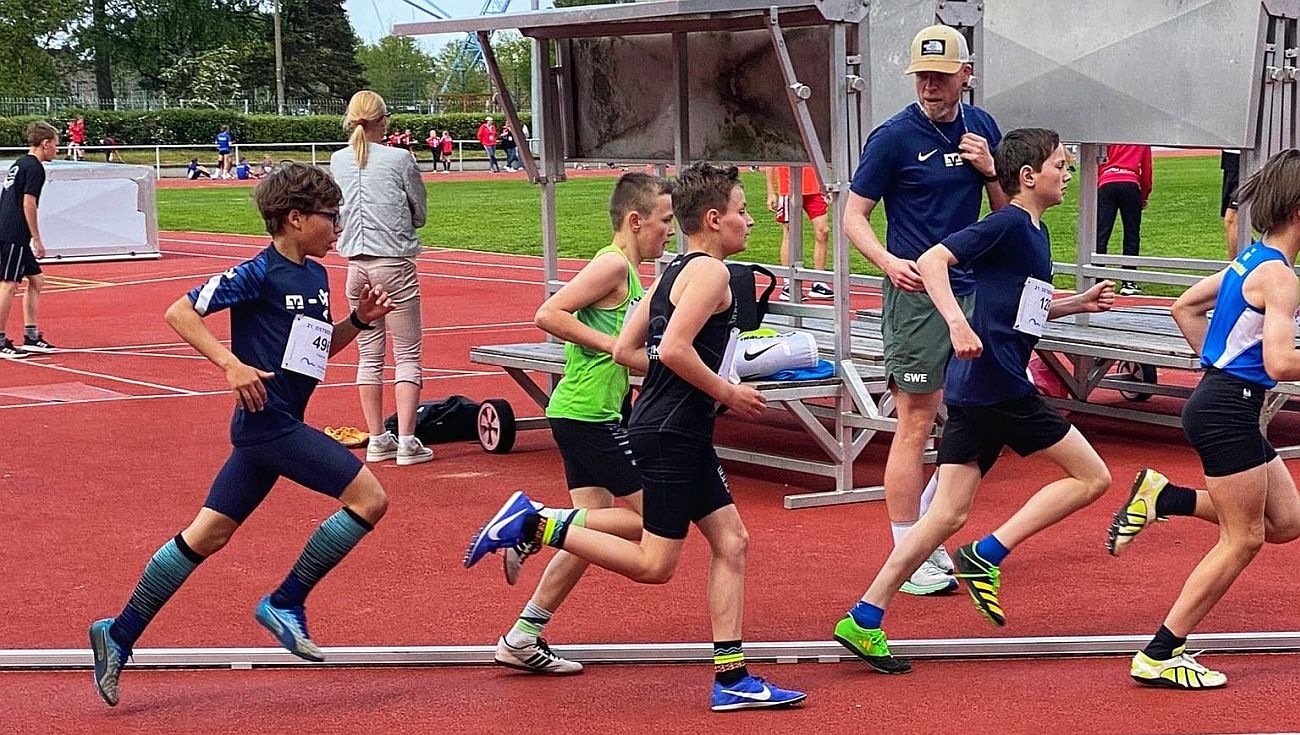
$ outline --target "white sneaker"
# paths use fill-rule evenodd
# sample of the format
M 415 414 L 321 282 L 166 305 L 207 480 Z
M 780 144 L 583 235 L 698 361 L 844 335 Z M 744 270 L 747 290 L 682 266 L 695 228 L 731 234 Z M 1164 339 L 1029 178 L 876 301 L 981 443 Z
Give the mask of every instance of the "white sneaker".
M 953 575 L 955 571 L 955 564 L 944 547 L 941 545 L 929 556 L 929 561 L 949 575 Z
M 1173 656 L 1166 660 L 1152 659 L 1142 652 L 1138 652 L 1131 661 L 1130 674 L 1133 679 L 1142 685 L 1185 689 L 1202 689 L 1219 688 L 1226 685 L 1227 677 L 1223 673 L 1209 669 L 1195 660 L 1195 656 L 1186 652 L 1183 645 L 1173 651 Z
M 906 593 L 920 596 L 944 594 L 955 590 L 958 585 L 957 580 L 945 572 L 928 558 L 899 589 Z
M 400 466 L 412 465 L 427 462 L 433 460 L 433 451 L 425 446 L 417 439 L 412 438 L 409 442 L 400 442 L 396 452 L 396 463 Z
M 379 462 L 396 458 L 399 450 L 397 438 L 390 432 L 385 432 L 381 434 L 370 436 L 367 446 L 366 457 L 366 462 Z
M 543 638 L 536 638 L 531 642 L 519 647 L 511 646 L 504 637 L 500 637 L 494 658 L 497 664 L 520 670 L 547 675 L 571 675 L 581 673 L 584 667 L 581 663 L 565 659 L 553 653 Z

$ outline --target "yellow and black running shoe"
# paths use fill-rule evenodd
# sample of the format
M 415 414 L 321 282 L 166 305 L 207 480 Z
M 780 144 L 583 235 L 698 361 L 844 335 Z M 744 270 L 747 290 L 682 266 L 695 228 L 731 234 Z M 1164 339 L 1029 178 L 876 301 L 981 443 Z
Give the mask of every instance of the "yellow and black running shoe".
M 1211 670 L 1196 661 L 1194 655 L 1185 652 L 1185 645 L 1173 650 L 1173 655 L 1170 659 L 1162 660 L 1152 659 L 1143 652 L 1138 652 L 1131 662 L 1130 675 L 1138 683 L 1147 686 L 1162 687 L 1188 690 L 1221 688 L 1227 684 L 1227 676 L 1220 672 Z
M 1168 479 L 1160 473 L 1148 468 L 1140 471 L 1135 478 L 1128 500 L 1115 514 L 1108 530 L 1107 549 L 1112 556 L 1119 556 L 1143 529 L 1158 519 L 1156 511 L 1156 502 L 1160 493 L 1168 484 Z
M 977 610 L 995 625 L 1000 627 L 1005 625 L 1005 618 L 999 602 L 1000 578 L 1000 568 L 979 556 L 976 550 L 976 541 L 958 548 L 956 555 L 956 577 L 964 581 Z

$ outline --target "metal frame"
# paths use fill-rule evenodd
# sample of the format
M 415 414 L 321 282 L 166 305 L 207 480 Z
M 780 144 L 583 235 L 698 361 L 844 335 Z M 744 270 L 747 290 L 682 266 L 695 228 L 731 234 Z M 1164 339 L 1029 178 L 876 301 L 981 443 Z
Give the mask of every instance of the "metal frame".
M 389 666 L 494 666 L 495 646 L 384 646 L 380 647 L 326 647 L 324 664 L 309 663 L 280 648 L 167 648 L 135 649 L 130 665 L 132 669 L 222 668 L 226 669 Z M 1039 658 L 1126 655 L 1140 649 L 1150 637 L 1141 635 L 920 639 L 890 641 L 891 653 L 905 658 L 939 660 L 995 658 Z M 573 644 L 552 646 L 557 654 L 589 664 L 668 664 L 711 663 L 713 646 L 705 642 L 635 644 Z M 836 663 L 858 659 L 835 641 L 790 641 L 786 642 L 745 642 L 745 656 L 752 662 L 781 663 Z M 1211 653 L 1272 653 L 1300 651 L 1300 632 L 1193 633 L 1187 644 Z M 63 669 L 92 669 L 94 663 L 89 649 L 0 649 L 0 670 Z

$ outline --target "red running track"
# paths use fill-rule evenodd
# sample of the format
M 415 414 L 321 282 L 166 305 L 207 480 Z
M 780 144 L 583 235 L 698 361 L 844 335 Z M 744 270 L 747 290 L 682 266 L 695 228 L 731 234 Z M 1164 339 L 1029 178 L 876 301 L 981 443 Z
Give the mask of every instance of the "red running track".
M 159 261 L 55 266 L 49 272 L 55 287 L 43 302 L 43 326 L 54 343 L 77 350 L 0 366 L 0 407 L 12 449 L 0 475 L 2 568 L 17 570 L 0 589 L 5 648 L 81 648 L 89 621 L 119 610 L 149 555 L 191 519 L 224 457 L 230 404 L 221 375 L 179 343 L 160 318 L 168 303 L 208 276 L 256 253 L 263 243 L 256 238 L 170 233 Z M 33 712 L 63 712 L 60 722 L 83 731 L 193 729 L 197 720 L 279 732 L 281 712 L 305 725 L 315 705 L 333 722 L 382 723 L 447 723 L 471 731 L 517 726 L 520 712 L 500 712 L 496 702 L 537 700 L 524 716 L 600 723 L 667 718 L 684 730 L 713 722 L 701 702 L 709 673 L 701 667 L 597 668 L 578 680 L 538 682 L 487 670 L 332 671 L 163 673 L 127 671 L 125 707 L 102 712 L 85 674 L 3 674 L 18 727 L 0 730 L 42 730 Z M 1288 713 L 1295 657 L 1215 657 L 1234 678 L 1229 693 L 1189 697 L 1137 690 L 1127 679 L 1124 661 L 921 663 L 913 678 L 867 676 L 856 664 L 762 668 L 781 683 L 811 687 L 811 704 L 804 712 L 727 718 L 728 726 L 836 732 L 876 724 L 900 731 L 1021 731 L 1008 712 L 1041 729 L 1074 724 L 1105 732 L 1259 731 L 1298 728 Z M 565 502 L 559 458 L 546 432 L 526 432 L 511 455 L 486 455 L 471 443 L 437 446 L 437 461 L 408 469 L 383 463 L 375 471 L 394 499 L 388 518 L 311 598 L 313 632 L 323 645 L 489 644 L 509 626 L 539 576 L 542 564 L 527 566 L 519 588 L 505 587 L 491 562 L 468 572 L 458 565 L 467 537 L 512 489 L 524 488 L 552 504 Z M 886 621 L 893 638 L 1149 633 L 1156 627 L 1187 573 L 1214 540 L 1213 528 L 1184 518 L 1151 530 L 1122 561 L 1104 555 L 1105 525 L 1137 468 L 1153 462 L 1177 479 L 1193 483 L 1199 470 L 1178 431 L 1078 415 L 1076 422 L 1110 464 L 1116 481 L 1108 497 L 1020 548 L 1006 566 L 1003 598 L 1010 624 L 1001 632 L 982 622 L 965 598 L 897 598 Z M 738 504 L 752 535 L 746 623 L 747 640 L 827 640 L 835 620 L 858 597 L 888 550 L 887 519 L 880 503 L 786 512 L 780 501 L 789 492 L 828 489 L 824 479 L 728 464 Z M 539 260 L 433 249 L 420 257 L 426 316 L 426 396 L 507 397 L 521 416 L 539 412 L 503 373 L 468 363 L 470 345 L 541 339 L 530 320 L 542 294 Z M 275 491 L 226 549 L 199 570 L 141 640 L 141 647 L 271 646 L 250 615 L 256 600 L 279 581 L 311 531 L 335 505 L 287 483 Z M 707 550 L 693 536 L 677 579 L 662 588 L 642 587 L 593 570 L 547 630 L 553 642 L 706 641 L 709 635 L 703 597 Z M 1202 628 L 1206 631 L 1299 630 L 1291 548 L 1267 548 Z M 990 530 L 1054 472 L 1045 463 L 1008 456 L 990 474 L 961 540 Z M 349 349 L 339 355 L 307 414 L 313 425 L 360 424 Z M 788 424 L 749 425 L 724 419 L 719 432 L 759 446 L 806 447 L 806 437 Z M 879 483 L 884 448 L 874 446 L 857 465 L 859 483 Z M 326 259 L 335 292 L 341 295 L 344 261 Z M 994 689 L 977 701 L 966 691 L 968 678 Z M 1300 423 L 1284 416 L 1283 436 L 1300 437 Z M 1237 724 L 1208 717 L 1216 708 L 1231 712 Z M 604 721 L 597 702 L 620 714 Z M 210 321 L 224 335 L 223 316 Z

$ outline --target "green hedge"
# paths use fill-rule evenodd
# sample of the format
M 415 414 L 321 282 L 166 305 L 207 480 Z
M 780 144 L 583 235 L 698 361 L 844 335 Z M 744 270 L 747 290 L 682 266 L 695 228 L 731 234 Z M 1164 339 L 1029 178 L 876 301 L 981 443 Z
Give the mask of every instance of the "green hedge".
M 36 116 L 0 117 L 0 146 L 19 146 L 24 144 L 24 128 L 34 120 L 47 120 L 63 131 L 79 114 L 85 116 L 88 145 L 96 145 L 108 133 L 121 144 L 183 144 L 210 145 L 222 125 L 229 125 L 238 143 L 295 143 L 340 141 L 346 139 L 340 116 L 330 115 L 295 116 L 249 115 L 228 111 L 191 109 L 116 112 L 94 110 L 70 111 L 51 117 Z M 395 114 L 390 120 L 390 130 L 411 129 L 413 138 L 422 144 L 430 129 L 450 129 L 455 139 L 473 139 L 483 116 L 476 113 L 450 113 L 441 115 Z M 529 117 L 524 115 L 524 123 L 530 123 Z

